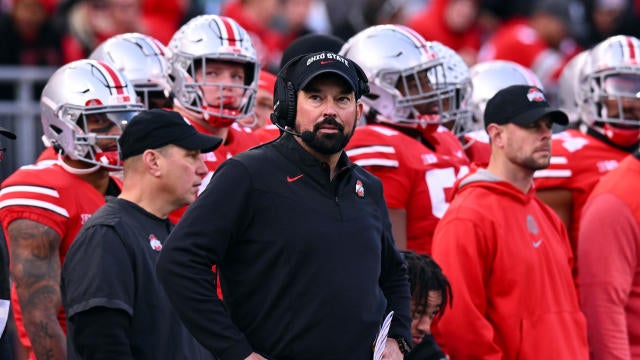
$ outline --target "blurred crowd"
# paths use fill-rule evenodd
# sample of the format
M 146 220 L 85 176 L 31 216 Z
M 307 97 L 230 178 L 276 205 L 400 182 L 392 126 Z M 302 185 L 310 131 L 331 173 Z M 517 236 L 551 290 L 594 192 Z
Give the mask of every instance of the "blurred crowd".
M 172 329 L 183 322 L 191 333 L 178 329 L 191 350 L 191 334 L 211 353 L 224 360 L 222 344 L 229 331 L 218 321 L 206 321 L 207 311 L 193 312 L 192 321 L 210 324 L 219 337 L 207 343 L 212 331 L 193 332 L 172 310 L 183 291 L 168 291 L 175 297 L 169 302 L 156 279 L 154 264 L 165 239 L 148 236 L 153 255 L 138 286 L 153 286 L 139 292 L 155 301 L 161 298 L 163 310 L 151 309 L 143 302 L 122 306 L 116 284 L 123 293 L 140 289 L 115 280 L 116 286 L 93 286 L 112 275 L 109 256 L 95 260 L 71 249 L 84 226 L 107 198 L 127 189 L 123 133 L 144 110 L 159 109 L 168 125 L 182 125 L 185 119 L 191 136 L 197 133 L 216 138 L 215 145 L 192 149 L 168 140 L 177 134 L 162 128 L 169 145 L 176 145 L 187 154 L 180 163 L 193 171 L 173 171 L 173 162 L 167 162 L 164 181 L 180 187 L 175 193 L 158 181 L 156 189 L 136 189 L 165 202 L 162 235 L 175 224 L 228 226 L 223 220 L 209 223 L 186 211 L 188 205 L 212 192 L 226 165 L 252 151 L 288 142 L 322 169 L 338 160 L 367 170 L 382 183 L 384 235 L 398 269 L 401 258 L 409 268 L 410 304 L 398 308 L 398 317 L 406 316 L 402 338 L 388 338 L 407 356 L 409 342 L 418 347 L 410 359 L 498 358 L 606 359 L 610 350 L 640 359 L 640 207 L 633 183 L 640 176 L 640 0 L 2 0 L 0 65 L 49 66 L 57 69 L 38 93 L 45 149 L 33 163 L 17 170 L 3 181 L 0 193 L 1 266 L 11 258 L 11 282 L 8 270 L 0 266 L 0 325 L 7 323 L 4 337 L 0 337 L 0 359 L 92 358 L 82 355 L 109 345 L 109 335 L 117 335 L 128 352 L 137 341 L 159 354 L 164 351 L 156 342 L 163 327 L 129 331 L 149 318 Z M 222 276 L 234 261 L 208 261 L 200 269 L 216 287 L 222 304 L 225 280 Z M 266 210 L 266 231 L 291 232 L 291 239 L 298 240 L 299 232 L 289 229 L 289 219 L 271 221 L 273 204 L 255 207 Z M 358 246 L 351 246 L 352 255 L 342 253 L 343 239 L 331 236 L 313 235 L 321 244 L 329 236 L 349 265 L 361 260 Z M 322 286 L 340 281 L 307 281 L 331 301 L 349 293 L 324 291 Z M 280 173 L 279 181 L 296 187 L 312 176 Z M 323 111 L 322 122 L 304 129 L 307 115 Z M 248 266 L 238 266 L 239 274 L 249 269 L 267 278 L 248 256 Z M 0 99 L 12 99 L 11 85 L 0 87 Z M 356 181 L 355 198 L 364 199 L 364 185 Z M 334 255 L 313 258 L 326 274 L 325 261 Z M 241 175 L 229 182 L 229 188 L 242 188 Z M 351 349 L 351 344 L 337 336 L 332 341 Z M 331 66 L 332 71 L 310 71 L 313 66 Z M 238 219 L 249 217 L 244 208 L 236 208 Z M 330 347 L 305 333 L 309 343 Z M 180 199 L 162 199 L 158 194 L 170 193 Z M 322 180 L 333 184 L 335 172 Z M 203 218 L 222 219 L 203 211 Z M 189 174 L 193 182 L 173 175 Z M 320 309 L 328 302 L 314 298 Z M 161 138 L 137 134 L 143 140 Z
M 640 2 L 628 0 L 551 0 L 531 1 L 477 0 L 356 0 L 347 2 L 334 0 L 54 0 L 3 0 L 0 28 L 5 37 L 0 46 L 0 65 L 47 65 L 56 67 L 86 57 L 103 41 L 116 34 L 135 32 L 151 35 L 166 45 L 177 28 L 198 14 L 213 13 L 231 17 L 250 33 L 263 69 L 276 73 L 284 49 L 292 40 L 309 33 L 331 34 L 345 40 L 369 26 L 388 23 L 408 25 L 428 40 L 438 41 L 458 52 L 469 66 L 481 61 L 493 59 L 511 60 L 531 69 L 540 77 L 551 96 L 561 69 L 572 56 L 614 34 L 639 35 L 640 29 L 633 24 L 640 16 Z M 0 96 L 6 100 L 13 97 L 11 88 L 6 86 L 0 90 Z

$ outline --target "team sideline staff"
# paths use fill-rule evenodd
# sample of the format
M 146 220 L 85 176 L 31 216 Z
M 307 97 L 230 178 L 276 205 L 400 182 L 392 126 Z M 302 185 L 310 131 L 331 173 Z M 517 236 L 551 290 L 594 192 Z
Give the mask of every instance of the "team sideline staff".
M 384 359 L 402 359 L 400 347 L 407 347 L 410 336 L 410 295 L 406 267 L 394 244 L 380 181 L 348 160 L 343 150 L 354 130 L 363 106 L 358 100 L 368 89 L 366 78 L 354 62 L 330 52 L 322 52 L 296 57 L 281 70 L 276 81 L 273 121 L 286 132 L 279 139 L 235 156 L 219 166 L 207 188 L 190 208 L 170 236 L 158 262 L 158 275 L 182 320 L 197 339 L 220 359 L 371 359 L 373 342 L 387 313 L 394 311 Z M 217 298 L 210 267 L 215 264 L 219 270 L 225 305 Z

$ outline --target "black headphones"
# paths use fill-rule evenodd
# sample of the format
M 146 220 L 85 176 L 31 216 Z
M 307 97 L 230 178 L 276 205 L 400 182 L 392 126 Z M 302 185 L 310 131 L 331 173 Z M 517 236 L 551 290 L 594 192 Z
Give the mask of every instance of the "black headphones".
M 297 91 L 291 81 L 286 80 L 288 70 L 297 64 L 301 60 L 311 54 L 303 54 L 293 58 L 284 65 L 277 75 L 274 87 L 274 109 L 270 116 L 272 123 L 281 129 L 290 128 L 295 128 L 296 102 Z M 357 99 L 358 98 L 369 93 L 368 78 L 360 66 L 351 60 L 347 59 L 354 67 L 358 76 L 357 89 L 354 89 Z

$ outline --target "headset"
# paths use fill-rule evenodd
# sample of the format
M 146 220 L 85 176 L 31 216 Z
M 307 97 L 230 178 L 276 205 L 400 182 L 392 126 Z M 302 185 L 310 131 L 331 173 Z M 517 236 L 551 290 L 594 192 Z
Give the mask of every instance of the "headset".
M 292 82 L 286 80 L 287 74 L 290 68 L 294 67 L 300 60 L 309 56 L 311 54 L 303 54 L 293 58 L 284 65 L 277 75 L 274 87 L 274 109 L 270 116 L 271 122 L 283 131 L 299 136 L 301 135 L 291 130 L 295 127 L 296 107 L 296 94 L 299 89 L 296 90 Z M 369 93 L 368 78 L 360 66 L 350 59 L 347 59 L 351 65 L 355 68 L 358 78 L 357 87 L 354 91 L 357 99 Z

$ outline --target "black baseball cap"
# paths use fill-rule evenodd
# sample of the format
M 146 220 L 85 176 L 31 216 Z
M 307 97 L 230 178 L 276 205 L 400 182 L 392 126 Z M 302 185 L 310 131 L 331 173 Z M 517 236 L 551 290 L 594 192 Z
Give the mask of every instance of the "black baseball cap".
M 544 117 L 549 116 L 552 121 L 561 125 L 568 125 L 568 117 L 563 111 L 550 107 L 550 106 L 542 90 L 536 87 L 527 85 L 512 85 L 499 91 L 487 102 L 484 114 L 485 129 L 491 123 L 502 125 L 511 123 L 522 126 L 526 126 L 534 123 Z
M 16 135 L 12 132 L 6 129 L 7 128 L 0 127 L 0 134 L 10 139 L 16 139 Z
M 284 51 L 280 63 L 280 69 L 292 59 L 305 54 L 314 53 L 322 51 L 328 51 L 338 53 L 345 42 L 341 39 L 333 35 L 316 33 L 311 33 L 302 36 L 291 42 Z
M 121 156 L 122 160 L 141 154 L 148 149 L 157 149 L 171 144 L 190 150 L 199 150 L 203 153 L 211 152 L 221 145 L 223 139 L 200 133 L 191 125 L 187 121 L 183 116 L 176 112 L 162 109 L 152 109 L 150 110 L 141 112 L 132 118 L 127 125 L 118 140 L 120 146 Z
M 356 99 L 360 98 L 367 87 L 361 86 L 361 82 L 366 81 L 366 79 L 360 79 L 356 64 L 351 60 L 332 52 L 327 51 L 323 51 L 306 55 L 300 59 L 294 61 L 286 71 L 287 72 L 284 76 L 286 80 L 292 83 L 296 90 L 301 90 L 314 78 L 320 74 L 329 72 L 337 74 L 343 77 L 351 87 L 355 94 Z

